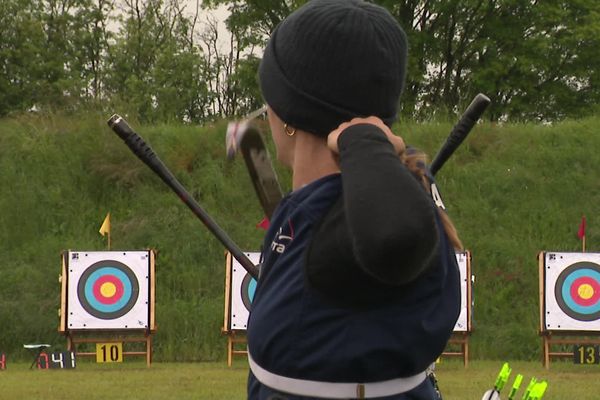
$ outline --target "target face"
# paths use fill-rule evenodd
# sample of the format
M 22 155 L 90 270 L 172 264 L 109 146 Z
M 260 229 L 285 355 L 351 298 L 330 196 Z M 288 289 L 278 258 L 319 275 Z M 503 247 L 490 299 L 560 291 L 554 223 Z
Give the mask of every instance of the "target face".
M 600 254 L 594 253 L 546 253 L 544 269 L 545 277 L 545 296 L 546 307 L 544 311 L 545 321 L 545 327 L 550 330 L 600 330 Z
M 230 313 L 231 329 L 242 330 L 246 330 L 249 313 L 255 292 L 257 283 L 255 279 L 251 277 L 243 267 L 231 256 L 232 261 L 231 270 L 231 306 Z M 249 252 L 244 254 L 255 264 L 258 264 L 260 259 L 260 252 Z
M 454 332 L 467 332 L 471 330 L 471 314 L 470 310 L 471 296 L 471 283 L 470 260 L 470 252 L 456 252 L 456 258 L 459 269 L 460 275 L 461 301 L 460 313 L 454 328 Z
M 149 315 L 149 292 L 150 258 L 148 250 L 137 252 L 68 252 L 68 321 L 67 326 L 71 329 L 140 329 L 148 327 Z
M 567 267 L 559 275 L 555 285 L 555 296 L 559 306 L 565 314 L 574 319 L 582 321 L 592 321 L 600 318 L 600 265 L 590 262 L 578 262 Z
M 139 293 L 139 287 L 137 279 L 132 270 L 126 265 L 120 262 L 113 260 L 102 260 L 88 267 L 79 279 L 77 292 L 79 300 L 84 309 L 91 315 L 97 318 L 108 320 L 121 317 L 129 312 L 133 307 L 137 301 Z

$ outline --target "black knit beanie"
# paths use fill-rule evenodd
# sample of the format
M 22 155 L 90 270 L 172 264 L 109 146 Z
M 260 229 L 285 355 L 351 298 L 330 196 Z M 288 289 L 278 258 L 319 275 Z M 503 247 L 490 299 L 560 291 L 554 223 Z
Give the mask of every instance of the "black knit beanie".
M 399 99 L 404 83 L 407 58 L 407 39 L 403 30 L 387 10 L 379 6 L 359 0 L 312 0 L 297 10 L 276 27 L 267 44 L 259 70 L 260 85 L 264 99 L 280 118 L 291 126 L 324 137 L 343 122 L 358 116 L 364 117 L 372 115 L 380 117 L 387 125 L 391 125 L 397 117 Z

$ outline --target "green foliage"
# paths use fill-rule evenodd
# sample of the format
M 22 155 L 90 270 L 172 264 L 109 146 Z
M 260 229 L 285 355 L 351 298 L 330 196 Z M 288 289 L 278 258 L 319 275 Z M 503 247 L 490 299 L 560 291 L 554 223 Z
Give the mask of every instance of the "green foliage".
M 42 58 L 40 52 L 40 48 L 43 37 L 42 24 L 38 17 L 32 10 L 32 1 L 26 0 L 3 1 L 0 5 L 0 49 L 0 66 L 2 73 L 0 73 L 0 116 L 10 111 L 21 110 L 32 105 L 32 100 L 39 85 L 43 82 L 39 69 Z
M 231 31 L 238 29 L 242 29 L 247 35 L 247 42 L 259 44 L 270 35 L 270 34 L 281 21 L 294 10 L 307 2 L 306 0 L 235 0 L 203 0 L 203 3 L 210 7 L 222 4 L 227 5 L 231 15 L 228 19 L 228 26 Z
M 600 200 L 600 187 L 596 165 L 598 161 L 595 149 L 600 145 L 600 138 L 595 132 L 598 118 L 579 121 L 570 121 L 554 126 L 523 124 L 498 125 L 489 123 L 476 126 L 468 139 L 438 174 L 437 178 L 445 203 L 465 246 L 473 252 L 473 271 L 476 277 L 474 288 L 474 329 L 472 355 L 476 357 L 499 359 L 503 358 L 528 359 L 539 357 L 541 348 L 536 337 L 539 326 L 539 294 L 537 254 L 541 251 L 581 251 L 581 244 L 576 234 L 583 213 L 588 219 L 587 239 L 589 244 L 588 251 L 599 251 L 600 228 L 593 222 L 597 204 Z M 434 155 L 450 129 L 450 125 L 428 125 L 410 126 L 400 129 L 406 140 Z
M 155 94 L 156 105 L 146 117 L 151 120 L 166 121 L 181 121 L 200 122 L 205 117 L 204 110 L 207 104 L 207 86 L 203 79 L 201 72 L 201 59 L 196 48 L 192 48 L 186 52 L 181 52 L 175 42 L 168 46 L 158 55 L 155 68 L 152 72 L 152 89 Z
M 3 256 L 0 266 L 0 318 L 7 328 L 0 331 L 1 351 L 25 358 L 22 343 L 38 341 L 60 345 L 65 339 L 59 336 L 57 310 L 60 306 L 60 253 L 64 250 L 106 250 L 106 240 L 97 232 L 107 212 L 112 212 L 112 248 L 135 250 L 151 248 L 157 250 L 157 333 L 154 340 L 156 360 L 223 360 L 226 340 L 220 333 L 223 322 L 224 292 L 224 248 L 177 198 L 106 126 L 107 115 L 91 113 L 76 118 L 56 115 L 30 114 L 0 120 L 0 187 L 0 244 Z M 474 329 L 470 349 L 472 359 L 500 359 L 531 360 L 540 358 L 538 276 L 537 254 L 541 251 L 581 251 L 581 244 L 576 234 L 582 214 L 586 214 L 588 251 L 597 251 L 600 229 L 594 218 L 595 207 L 600 201 L 600 180 L 597 175 L 599 136 L 595 134 L 598 117 L 546 126 L 529 124 L 479 124 L 437 175 L 442 196 L 463 241 L 473 255 L 474 291 Z M 263 218 L 243 161 L 225 161 L 223 122 L 203 127 L 177 124 L 147 126 L 132 118 L 129 123 L 141 134 L 180 181 L 242 249 L 259 250 L 263 232 L 254 226 Z M 424 124 L 404 123 L 395 129 L 411 144 L 433 156 L 450 131 L 451 123 L 431 123 Z M 289 188 L 290 174 L 277 166 L 283 188 Z
M 598 103 L 598 91 L 593 87 L 597 77 L 597 59 L 591 49 L 598 46 L 598 16 L 600 4 L 593 0 L 569 1 L 553 0 L 540 2 L 523 0 L 506 1 L 480 0 L 387 1 L 376 1 L 390 10 L 407 31 L 410 45 L 409 70 L 403 112 L 407 115 L 425 117 L 453 112 L 463 108 L 462 102 L 480 92 L 486 93 L 493 101 L 487 116 L 492 120 L 504 119 L 517 120 L 555 120 L 594 114 L 591 105 Z

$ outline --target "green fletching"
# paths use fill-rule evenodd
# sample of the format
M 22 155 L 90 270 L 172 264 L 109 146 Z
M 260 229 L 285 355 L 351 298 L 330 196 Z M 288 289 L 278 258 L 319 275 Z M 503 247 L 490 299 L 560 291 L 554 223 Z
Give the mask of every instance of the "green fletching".
M 532 400 L 540 400 L 544 394 L 546 390 L 547 386 L 547 382 L 546 381 L 542 381 L 542 382 L 536 384 L 531 391 L 531 395 L 530 395 Z
M 511 369 L 508 363 L 504 363 L 504 364 L 496 380 L 495 387 L 495 389 L 499 392 L 504 386 L 508 380 L 509 377 L 512 370 Z
M 535 378 L 532 378 L 529 383 L 522 398 L 522 400 L 531 400 L 530 393 L 531 395 L 531 392 L 535 386 L 537 381 L 536 380 Z
M 515 380 L 512 387 L 510 392 L 508 396 L 508 400 L 512 400 L 513 399 L 521 384 L 523 377 L 521 374 L 518 374 L 515 378 Z

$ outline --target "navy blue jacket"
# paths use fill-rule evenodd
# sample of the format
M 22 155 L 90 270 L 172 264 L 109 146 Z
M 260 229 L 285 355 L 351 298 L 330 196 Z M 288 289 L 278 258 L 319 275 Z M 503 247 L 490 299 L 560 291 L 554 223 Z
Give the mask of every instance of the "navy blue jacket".
M 454 253 L 439 222 L 433 201 L 394 153 L 391 145 L 380 130 L 370 125 L 357 125 L 344 132 L 339 141 L 341 174 L 326 176 L 286 196 L 276 210 L 265 238 L 261 271 L 248 324 L 248 345 L 251 356 L 263 369 L 292 378 L 336 382 L 373 382 L 413 375 L 426 369 L 441 353 L 452 332 L 460 307 L 459 273 Z M 249 399 L 262 399 L 260 384 L 250 375 Z M 428 388 L 423 396 L 399 395 L 397 399 L 431 399 Z

